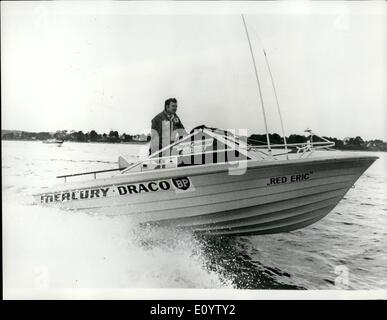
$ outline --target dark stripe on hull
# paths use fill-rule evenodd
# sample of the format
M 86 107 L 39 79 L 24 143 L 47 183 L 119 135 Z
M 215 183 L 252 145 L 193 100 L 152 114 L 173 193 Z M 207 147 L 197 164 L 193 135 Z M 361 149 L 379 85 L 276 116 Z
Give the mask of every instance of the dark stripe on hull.
M 232 227 L 240 227 L 249 226 L 255 224 L 262 223 L 299 215 L 302 214 L 329 206 L 335 206 L 340 200 L 342 196 L 334 195 L 336 196 L 313 202 L 313 201 L 308 204 L 291 207 L 285 209 L 281 209 L 281 203 L 270 204 L 270 208 L 262 208 L 262 206 L 251 207 L 240 209 L 238 209 L 238 212 L 232 211 L 226 212 L 229 218 L 220 220 L 220 219 L 215 220 L 213 216 L 218 215 L 216 214 L 207 215 L 206 222 L 202 221 L 202 224 L 184 223 L 180 222 L 179 219 L 170 221 L 169 225 L 173 225 L 177 227 L 190 228 L 199 231 L 204 231 L 210 229 L 226 229 Z
M 320 220 L 328 214 L 335 206 L 327 206 L 327 207 L 313 211 L 308 212 L 304 214 L 289 218 L 281 219 L 271 222 L 254 225 L 246 227 L 242 227 L 230 228 L 227 230 L 207 230 L 198 233 L 202 233 L 214 235 L 251 235 L 270 234 L 293 231 L 307 226 L 312 224 Z
M 316 204 L 323 203 L 332 199 L 340 198 L 344 195 L 348 188 L 343 188 L 333 189 L 325 192 L 321 192 L 306 194 L 288 199 L 285 198 L 280 200 L 253 206 L 249 206 L 232 210 L 225 210 L 221 212 L 217 212 L 208 214 L 204 214 L 192 217 L 185 217 L 158 221 L 157 223 L 162 226 L 174 225 L 183 227 L 186 226 L 200 226 L 208 224 L 213 224 L 226 223 L 232 220 L 244 220 L 249 218 L 253 218 L 257 215 L 271 214 L 279 211 L 302 208 L 302 207 Z

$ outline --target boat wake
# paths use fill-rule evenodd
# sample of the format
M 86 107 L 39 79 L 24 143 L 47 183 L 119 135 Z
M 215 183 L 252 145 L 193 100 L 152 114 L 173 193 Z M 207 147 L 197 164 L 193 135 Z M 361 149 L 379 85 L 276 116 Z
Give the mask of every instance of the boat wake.
M 4 248 L 4 286 L 8 288 L 37 288 L 41 287 L 58 288 L 204 288 L 233 288 L 232 283 L 214 271 L 207 268 L 196 239 L 190 233 L 178 231 L 166 234 L 160 230 L 139 228 L 126 216 L 93 216 L 79 212 L 75 213 L 67 212 L 58 209 L 27 205 L 8 201 L 3 219 L 4 227 L 4 240 L 6 244 Z M 8 200 L 13 195 L 7 195 Z
M 241 289 L 306 289 L 300 286 L 294 285 L 290 279 L 290 274 L 283 272 L 277 268 L 264 265 L 260 262 L 251 258 L 255 256 L 259 256 L 259 249 L 246 237 L 234 237 L 220 236 L 214 237 L 202 236 L 197 240 L 201 242 L 202 254 L 206 263 L 207 269 L 214 271 L 223 278 L 228 279 L 234 288 Z

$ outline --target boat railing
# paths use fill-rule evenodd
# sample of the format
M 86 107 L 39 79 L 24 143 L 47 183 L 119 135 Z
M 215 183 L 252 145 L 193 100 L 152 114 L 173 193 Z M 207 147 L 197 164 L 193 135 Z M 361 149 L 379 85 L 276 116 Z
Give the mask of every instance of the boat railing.
M 305 132 L 307 132 L 309 135 L 306 142 L 298 143 L 271 144 L 270 145 L 263 143 L 262 141 L 263 145 L 254 145 L 248 144 L 248 150 L 258 150 L 261 152 L 263 151 L 259 149 L 268 149 L 267 153 L 268 157 L 273 158 L 280 155 L 287 155 L 287 160 L 289 152 L 288 149 L 294 150 L 289 153 L 297 153 L 299 156 L 299 158 L 308 157 L 316 150 L 328 150 L 336 145 L 331 141 L 326 138 L 319 136 L 313 133 L 311 129 L 306 129 Z M 281 153 L 273 154 L 272 149 L 285 149 L 286 153 Z M 314 142 L 313 140 L 315 137 L 323 141 Z M 251 141 L 262 142 L 256 140 L 250 139 Z
M 126 169 L 127 168 L 115 168 L 111 169 L 101 170 L 96 171 L 92 171 L 79 173 L 63 175 L 58 176 L 55 178 L 62 179 L 60 178 L 64 179 L 64 182 L 67 182 L 67 178 L 72 177 L 89 175 L 93 175 L 95 180 L 97 178 L 97 174 L 110 172 L 119 171 Z
M 318 142 L 311 142 L 310 141 L 303 143 L 288 143 L 287 146 L 290 149 L 296 150 L 296 152 L 299 156 L 300 159 L 305 156 L 309 157 L 313 152 L 317 150 L 328 149 L 334 147 L 335 143 L 330 141 Z M 272 157 L 289 154 L 289 152 L 281 153 L 274 154 L 273 152 L 269 153 L 270 152 L 264 153 L 261 149 L 268 149 L 268 145 L 263 145 L 259 146 L 253 145 L 249 145 L 247 150 L 256 150 L 262 153 L 267 155 L 267 157 Z M 285 148 L 285 144 L 270 144 L 271 149 L 281 149 Z
M 172 155 L 170 156 L 161 157 L 155 158 L 148 158 L 140 161 L 125 169 L 122 173 L 138 171 L 143 172 L 141 171 L 146 171 L 156 169 L 177 168 L 178 159 L 178 155 Z
M 98 174 L 110 172 L 121 171 L 124 173 L 129 172 L 140 172 L 157 169 L 176 168 L 178 167 L 180 157 L 198 156 L 203 155 L 214 153 L 216 151 L 209 151 L 205 152 L 195 153 L 190 153 L 180 154 L 154 158 L 147 158 L 134 163 L 126 167 L 110 169 L 94 171 L 63 175 L 55 177 L 59 179 L 63 179 L 66 183 L 68 178 L 80 176 L 93 175 L 94 179 L 96 179 Z M 217 150 L 217 152 L 223 152 L 232 151 L 229 149 L 224 149 L 220 150 Z
M 145 159 L 135 163 L 131 166 L 127 167 L 122 173 L 137 171 L 146 171 L 156 169 L 177 168 L 180 163 L 180 159 L 189 157 L 193 157 L 195 159 L 201 158 L 204 156 L 205 158 L 216 153 L 218 155 L 223 153 L 232 152 L 240 152 L 244 147 L 240 147 L 236 149 L 223 149 L 206 151 L 187 153 L 182 153 L 160 157 L 153 157 Z M 198 165 L 199 164 L 204 164 L 199 161 Z

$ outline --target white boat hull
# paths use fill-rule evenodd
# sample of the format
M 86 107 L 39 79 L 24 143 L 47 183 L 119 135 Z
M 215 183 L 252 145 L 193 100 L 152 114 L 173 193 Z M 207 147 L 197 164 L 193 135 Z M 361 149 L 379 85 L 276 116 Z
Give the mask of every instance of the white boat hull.
M 43 140 L 45 141 L 41 141 L 45 144 L 57 144 L 57 145 L 65 143 L 64 142 L 64 140 Z
M 229 175 L 229 164 L 215 164 L 149 171 L 115 176 L 111 178 L 94 180 L 73 184 L 66 184 L 36 196 L 36 201 L 47 205 L 94 214 L 115 215 L 127 214 L 140 223 L 189 229 L 198 232 L 228 235 L 250 235 L 286 232 L 307 226 L 321 219 L 333 209 L 360 176 L 377 158 L 373 157 L 347 157 L 318 158 L 302 160 L 270 161 L 261 161 L 249 160 L 246 173 L 239 175 Z M 188 180 L 189 185 L 185 191 L 183 182 Z M 93 192 L 95 196 L 91 197 L 92 190 L 101 190 Z

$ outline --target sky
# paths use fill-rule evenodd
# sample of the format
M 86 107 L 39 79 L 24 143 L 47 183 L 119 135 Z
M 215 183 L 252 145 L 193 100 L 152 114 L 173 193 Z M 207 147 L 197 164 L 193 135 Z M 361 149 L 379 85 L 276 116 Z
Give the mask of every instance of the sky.
M 165 98 L 174 97 L 178 99 L 178 114 L 187 130 L 201 124 L 227 129 L 247 129 L 249 133 L 265 133 L 265 126 L 250 51 L 240 13 L 245 14 L 257 66 L 269 131 L 282 134 L 272 85 L 263 53 L 265 48 L 277 92 L 286 134 L 302 134 L 308 127 L 318 135 L 342 138 L 360 135 L 364 139 L 381 139 L 387 142 L 387 23 L 385 2 L 341 2 L 253 3 L 249 2 L 227 3 L 222 1 L 193 3 L 189 2 L 56 2 L 13 2 L 1 1 L 1 41 L 2 129 L 33 131 L 75 130 L 108 132 L 112 129 L 131 134 L 150 131 L 150 120 L 163 109 Z

